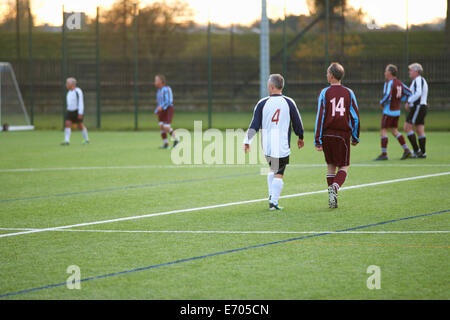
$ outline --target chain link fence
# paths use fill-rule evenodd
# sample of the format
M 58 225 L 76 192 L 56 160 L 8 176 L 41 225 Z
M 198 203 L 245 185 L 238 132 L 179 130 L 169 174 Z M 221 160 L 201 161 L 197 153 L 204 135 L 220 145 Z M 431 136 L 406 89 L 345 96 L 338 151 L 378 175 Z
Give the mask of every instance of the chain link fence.
M 64 79 L 69 76 L 76 77 L 85 95 L 86 119 L 87 127 L 118 130 L 156 128 L 153 114 L 156 90 L 153 85 L 154 74 L 163 73 L 173 90 L 176 110 L 202 117 L 208 110 L 208 56 L 207 29 L 199 27 L 178 29 L 170 34 L 159 30 L 157 34 L 144 28 L 140 15 L 142 11 L 136 10 L 125 27 L 113 29 L 101 20 L 101 13 L 89 20 L 84 17 L 79 29 L 60 28 L 51 33 L 45 33 L 32 28 L 32 39 L 28 33 L 21 33 L 22 54 L 20 58 L 14 55 L 14 48 L 0 47 L 0 61 L 9 61 L 15 70 L 25 102 L 32 112 L 36 128 L 58 129 L 62 127 L 65 98 Z M 288 29 L 285 39 L 279 29 L 271 30 L 271 54 L 284 51 L 285 55 L 279 55 L 271 61 L 271 73 L 284 73 L 286 80 L 286 94 L 294 98 L 303 111 L 315 112 L 319 90 L 327 85 L 325 73 L 328 61 L 339 61 L 344 65 L 346 72 L 344 83 L 355 91 L 361 111 L 377 111 L 384 80 L 383 72 L 386 64 L 393 63 L 398 66 L 401 80 L 409 85 L 410 81 L 406 76 L 408 63 L 419 62 L 424 66 L 424 75 L 430 85 L 429 104 L 435 110 L 446 110 L 450 108 L 450 57 L 444 38 L 444 31 L 411 30 L 409 34 L 408 50 L 406 55 L 405 31 L 366 31 L 358 32 L 336 28 L 340 32 L 330 33 L 329 56 L 325 57 L 323 53 L 324 38 L 320 30 L 306 32 L 297 40 L 299 34 L 305 30 L 304 26 L 295 31 Z M 250 113 L 259 97 L 259 82 L 258 33 L 233 27 L 227 28 L 213 26 L 211 38 L 212 84 L 212 124 L 225 113 Z M 14 33 L 0 32 L 0 43 L 14 43 Z M 73 13 L 64 13 L 65 25 Z M 28 50 L 32 42 L 34 50 Z

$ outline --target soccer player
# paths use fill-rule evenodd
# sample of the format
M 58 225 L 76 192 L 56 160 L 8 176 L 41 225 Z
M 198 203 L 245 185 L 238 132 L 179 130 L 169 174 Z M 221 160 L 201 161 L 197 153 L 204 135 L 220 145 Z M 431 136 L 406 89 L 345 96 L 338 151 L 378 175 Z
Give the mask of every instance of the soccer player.
M 381 136 L 381 155 L 374 160 L 388 160 L 387 153 L 388 138 L 387 134 L 388 128 L 396 138 L 404 150 L 401 160 L 404 160 L 412 156 L 412 154 L 408 147 L 402 134 L 398 130 L 398 122 L 400 115 L 400 101 L 405 101 L 407 97 L 411 96 L 411 92 L 407 86 L 397 79 L 398 68 L 392 64 L 388 64 L 385 69 L 384 74 L 386 80 L 383 91 L 383 97 L 380 102 L 381 107 L 383 111 L 380 134 Z
M 73 123 L 78 125 L 78 128 L 82 131 L 83 139 L 83 145 L 89 144 L 88 132 L 83 122 L 84 112 L 84 104 L 83 93 L 81 89 L 77 86 L 77 82 L 75 78 L 71 77 L 66 79 L 66 87 L 68 91 L 66 96 L 67 110 L 65 120 L 65 132 L 64 130 L 65 141 L 60 145 L 67 146 L 70 144 L 71 128 Z
M 294 100 L 281 94 L 284 87 L 284 78 L 278 74 L 273 74 L 269 76 L 268 85 L 268 91 L 270 95 L 260 100 L 255 107 L 252 121 L 244 139 L 244 151 L 248 153 L 253 138 L 259 129 L 262 129 L 262 142 L 263 150 L 270 168 L 267 178 L 269 198 L 269 210 L 280 210 L 283 208 L 277 204 L 283 187 L 283 177 L 286 166 L 289 162 L 290 148 L 291 124 L 295 133 L 298 137 L 297 145 L 299 149 L 304 146 L 303 133 L 304 132 L 301 117 Z
M 414 63 L 409 66 L 409 77 L 413 80 L 410 89 L 412 91 L 412 95 L 408 99 L 408 101 L 405 105 L 406 111 L 409 111 L 404 125 L 404 129 L 413 148 L 415 158 L 426 158 L 426 139 L 424 125 L 427 112 L 427 106 L 428 86 L 427 82 L 423 77 L 423 67 L 418 63 Z M 418 134 L 419 146 L 417 143 L 415 132 Z
M 156 96 L 157 106 L 154 113 L 158 115 L 158 118 L 161 136 L 163 141 L 163 145 L 159 147 L 162 149 L 168 149 L 169 145 L 167 135 L 169 133 L 174 141 L 173 146 L 174 148 L 179 142 L 178 138 L 175 135 L 174 131 L 171 127 L 171 123 L 173 118 L 174 111 L 173 104 L 173 96 L 171 87 L 166 84 L 166 79 L 164 75 L 159 74 L 155 76 L 154 83 L 155 87 L 158 89 Z
M 315 129 L 315 147 L 317 151 L 323 151 L 328 168 L 326 177 L 328 185 L 329 201 L 329 208 L 338 208 L 337 197 L 339 188 L 341 188 L 345 181 L 350 163 L 350 139 L 352 145 L 356 146 L 359 142 L 360 123 L 358 107 L 355 95 L 352 90 L 340 84 L 345 72 L 341 64 L 334 62 L 328 67 L 327 74 L 327 79 L 330 85 L 322 90 L 318 98 L 318 108 Z

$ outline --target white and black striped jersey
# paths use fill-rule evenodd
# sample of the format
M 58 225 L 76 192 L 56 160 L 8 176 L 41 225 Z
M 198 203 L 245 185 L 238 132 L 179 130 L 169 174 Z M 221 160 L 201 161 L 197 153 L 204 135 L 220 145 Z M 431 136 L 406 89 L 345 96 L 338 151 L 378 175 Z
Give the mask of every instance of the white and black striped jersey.
M 418 105 L 427 105 L 428 87 L 428 85 L 426 81 L 423 77 L 419 75 L 412 82 L 410 88 L 412 94 L 408 99 L 408 103 L 415 106 Z
M 251 144 L 252 139 L 260 128 L 262 131 L 262 146 L 265 155 L 276 158 L 282 158 L 290 155 L 290 147 L 291 125 L 296 135 L 302 140 L 304 130 L 300 114 L 293 99 L 279 94 L 274 94 L 259 101 L 255 107 L 252 121 L 244 139 L 244 144 Z
M 78 110 L 78 114 L 83 115 L 84 113 L 84 104 L 83 93 L 81 89 L 77 87 L 75 89 L 71 90 L 68 91 L 66 96 L 67 106 L 67 110 L 70 111 L 74 111 Z

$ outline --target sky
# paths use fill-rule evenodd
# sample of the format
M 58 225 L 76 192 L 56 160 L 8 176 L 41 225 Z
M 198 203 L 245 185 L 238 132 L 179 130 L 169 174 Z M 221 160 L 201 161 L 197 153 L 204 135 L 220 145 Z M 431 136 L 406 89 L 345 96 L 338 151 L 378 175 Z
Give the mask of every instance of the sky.
M 407 8 L 406 4 L 408 1 L 408 16 L 409 24 L 419 24 L 446 17 L 447 0 L 349 0 L 349 4 L 357 9 L 362 8 L 370 18 L 375 20 L 378 25 L 396 24 L 402 27 L 406 27 L 406 16 Z M 261 16 L 261 0 L 186 0 L 194 10 L 195 20 L 199 23 L 206 23 L 209 16 L 213 22 L 221 25 L 238 24 L 250 24 Z M 108 8 L 115 0 L 32 0 L 32 10 L 37 18 L 36 24 L 60 25 L 62 21 L 61 14 L 63 4 L 67 11 L 83 11 L 90 15 L 95 15 L 96 6 Z M 269 18 L 275 19 L 283 16 L 285 5 L 287 14 L 308 14 L 306 0 L 267 0 Z M 155 0 L 139 0 L 140 4 L 144 5 Z M 0 0 L 0 13 L 3 5 L 8 0 Z

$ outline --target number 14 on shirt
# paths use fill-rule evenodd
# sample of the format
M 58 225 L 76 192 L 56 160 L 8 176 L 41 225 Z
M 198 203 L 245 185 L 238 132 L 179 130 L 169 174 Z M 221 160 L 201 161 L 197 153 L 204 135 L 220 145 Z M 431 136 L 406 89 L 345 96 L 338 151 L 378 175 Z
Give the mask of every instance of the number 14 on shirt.
M 332 116 L 334 117 L 336 114 L 337 111 L 340 115 L 340 116 L 344 116 L 345 111 L 344 102 L 344 97 L 340 97 L 336 106 L 336 98 L 331 99 L 330 102 L 332 106 Z

